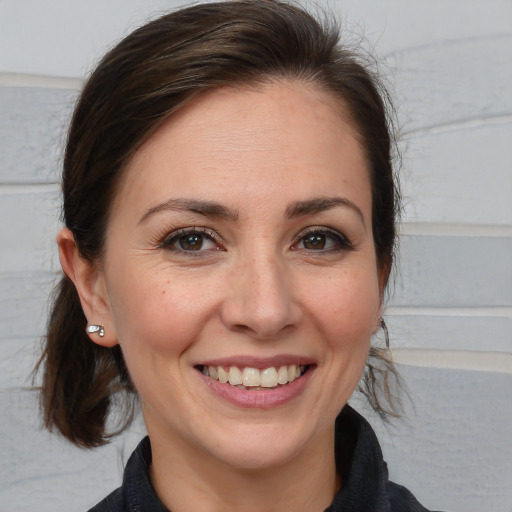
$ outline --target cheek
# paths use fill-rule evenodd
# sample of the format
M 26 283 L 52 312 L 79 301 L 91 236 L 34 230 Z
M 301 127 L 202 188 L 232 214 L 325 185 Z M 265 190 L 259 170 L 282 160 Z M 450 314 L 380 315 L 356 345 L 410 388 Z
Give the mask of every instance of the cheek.
M 168 381 L 171 389 L 176 389 L 181 385 L 180 376 L 186 361 L 184 356 L 200 336 L 201 327 L 205 322 L 205 317 L 208 305 L 187 293 L 187 289 L 159 280 L 151 281 L 147 279 L 139 282 L 132 281 L 133 285 L 120 287 L 113 298 L 112 308 L 118 340 L 130 375 L 143 401 L 158 409 L 164 409 L 167 402 L 173 403 L 173 394 L 163 396 L 162 382 Z
M 204 317 L 209 310 L 208 297 L 195 295 L 188 287 L 164 277 L 147 275 L 145 279 L 124 279 L 122 285 L 118 287 L 112 297 L 111 303 L 114 320 L 119 343 L 127 359 L 133 358 L 133 351 L 139 356 L 148 356 L 166 353 L 178 355 L 192 342 L 204 321 Z
M 349 347 L 357 352 L 360 345 L 362 352 L 366 351 L 375 326 L 375 321 L 379 311 L 380 297 L 377 279 L 367 273 L 354 272 L 345 274 L 340 277 L 329 279 L 321 292 L 317 293 L 312 302 L 317 312 L 316 316 L 319 324 L 334 350 L 345 350 Z

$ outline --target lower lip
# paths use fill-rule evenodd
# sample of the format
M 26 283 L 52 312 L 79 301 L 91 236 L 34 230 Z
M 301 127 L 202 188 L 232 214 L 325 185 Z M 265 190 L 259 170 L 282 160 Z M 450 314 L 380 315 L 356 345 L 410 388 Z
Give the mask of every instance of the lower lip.
M 293 400 L 302 394 L 314 370 L 311 365 L 303 375 L 292 382 L 284 385 L 279 385 L 275 388 L 254 390 L 248 389 L 241 389 L 226 383 L 210 378 L 199 372 L 198 373 L 211 391 L 225 400 L 237 406 L 245 408 L 255 408 L 266 409 L 281 406 Z

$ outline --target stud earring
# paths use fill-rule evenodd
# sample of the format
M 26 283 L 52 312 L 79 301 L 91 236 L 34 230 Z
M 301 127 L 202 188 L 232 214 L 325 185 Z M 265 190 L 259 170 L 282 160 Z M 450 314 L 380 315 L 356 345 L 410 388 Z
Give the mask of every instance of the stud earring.
M 104 337 L 105 333 L 104 326 L 100 325 L 88 325 L 86 329 L 86 332 L 90 334 L 99 333 L 97 334 L 101 337 Z

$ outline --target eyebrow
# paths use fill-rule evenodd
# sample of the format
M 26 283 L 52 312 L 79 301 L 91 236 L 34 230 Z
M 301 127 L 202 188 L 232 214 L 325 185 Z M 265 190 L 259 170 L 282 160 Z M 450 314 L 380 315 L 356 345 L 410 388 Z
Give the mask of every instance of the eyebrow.
M 322 197 L 301 201 L 297 201 L 288 206 L 286 210 L 286 214 L 288 218 L 296 217 L 323 212 L 339 206 L 348 208 L 355 212 L 360 218 L 365 227 L 365 221 L 364 216 L 360 208 L 355 203 L 344 197 L 335 196 L 333 197 Z
M 191 199 L 177 198 L 179 199 L 170 199 L 148 209 L 139 220 L 138 224 L 142 223 L 155 213 L 168 210 L 173 211 L 186 211 L 198 214 L 207 217 L 211 217 L 224 218 L 230 220 L 238 220 L 238 212 L 230 209 L 217 203 L 213 202 Z
M 230 209 L 218 203 L 193 199 L 178 198 L 167 200 L 148 209 L 139 220 L 138 224 L 145 222 L 149 217 L 158 212 L 165 211 L 186 211 L 198 214 L 207 217 L 216 217 L 236 221 L 239 216 L 238 211 Z M 318 213 L 329 210 L 336 207 L 346 207 L 354 211 L 360 218 L 364 226 L 365 224 L 364 216 L 362 212 L 356 204 L 346 198 L 335 196 L 333 197 L 320 197 L 291 203 L 286 210 L 286 217 L 290 219 L 296 217 Z

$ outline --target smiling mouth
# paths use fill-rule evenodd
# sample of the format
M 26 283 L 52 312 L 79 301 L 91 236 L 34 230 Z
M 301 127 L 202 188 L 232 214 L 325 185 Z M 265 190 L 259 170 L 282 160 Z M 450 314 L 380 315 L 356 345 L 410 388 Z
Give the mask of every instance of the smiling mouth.
M 199 365 L 195 367 L 206 376 L 218 381 L 224 384 L 228 384 L 239 389 L 256 390 L 265 390 L 274 389 L 292 382 L 296 380 L 306 373 L 309 369 L 311 365 L 285 365 L 277 367 L 269 367 L 261 370 L 253 367 L 246 367 L 240 368 L 236 366 L 213 366 Z

